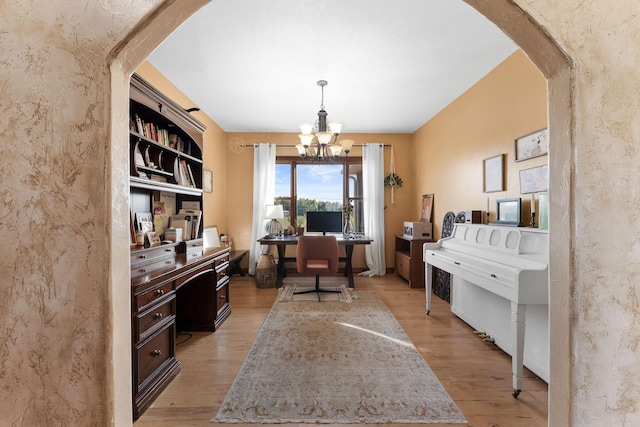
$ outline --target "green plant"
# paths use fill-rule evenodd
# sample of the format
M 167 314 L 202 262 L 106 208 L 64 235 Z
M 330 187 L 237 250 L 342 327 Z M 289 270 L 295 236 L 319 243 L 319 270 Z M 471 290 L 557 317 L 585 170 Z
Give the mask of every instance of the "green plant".
M 398 175 L 394 173 L 391 173 L 385 177 L 384 182 L 384 186 L 387 187 L 395 187 L 399 188 L 402 187 L 403 181 Z

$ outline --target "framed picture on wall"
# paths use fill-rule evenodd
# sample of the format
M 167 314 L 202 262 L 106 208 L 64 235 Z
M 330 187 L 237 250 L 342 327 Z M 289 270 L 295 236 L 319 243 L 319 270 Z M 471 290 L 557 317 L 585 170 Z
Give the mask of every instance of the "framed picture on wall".
M 543 156 L 548 154 L 548 129 L 543 129 L 521 137 L 515 140 L 515 161 L 518 162 L 537 157 Z
M 422 204 L 420 222 L 426 222 L 430 223 L 431 221 L 434 194 L 424 194 L 423 197 Z
M 212 171 L 205 169 L 203 169 L 203 181 L 202 183 L 204 192 L 212 192 L 212 179 L 213 181 Z
M 504 175 L 503 171 L 504 157 L 504 153 L 496 156 L 483 160 L 483 193 L 493 192 L 504 191 Z
M 520 194 L 526 194 L 547 191 L 549 186 L 548 165 L 543 165 L 537 167 L 526 169 L 520 171 Z

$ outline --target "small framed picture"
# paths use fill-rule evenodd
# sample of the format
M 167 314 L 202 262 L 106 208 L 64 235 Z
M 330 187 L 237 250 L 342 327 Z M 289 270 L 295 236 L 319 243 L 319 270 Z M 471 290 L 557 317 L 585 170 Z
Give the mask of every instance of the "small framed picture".
M 526 194 L 547 191 L 549 186 L 548 165 L 543 165 L 537 167 L 526 169 L 520 171 L 520 194 Z
M 156 246 L 161 245 L 161 241 L 159 236 L 156 232 L 150 231 L 146 233 L 146 235 L 150 246 Z
M 133 218 L 131 211 L 130 212 L 130 248 L 132 248 L 136 247 L 136 235 Z
M 431 221 L 434 194 L 423 194 L 421 213 L 420 221 L 430 223 Z
M 152 231 L 150 230 L 143 230 L 142 225 L 143 222 L 148 222 L 152 223 L 153 219 L 152 218 L 152 213 L 150 212 L 136 212 L 135 215 L 135 220 L 136 230 L 139 231 Z
M 504 191 L 504 178 L 503 174 L 504 154 L 502 154 L 483 160 L 483 192 L 487 193 L 490 192 L 495 192 Z
M 203 178 L 202 183 L 204 192 L 212 192 L 212 181 L 213 177 L 212 175 L 212 171 L 205 169 L 204 168 L 202 172 L 203 174 Z
M 142 221 L 139 227 L 140 227 L 138 231 L 146 235 L 147 232 L 153 231 L 153 223 L 150 221 Z
M 548 140 L 548 129 L 543 129 L 521 137 L 515 140 L 515 161 L 518 162 L 537 157 L 543 156 L 548 154 L 549 141 Z

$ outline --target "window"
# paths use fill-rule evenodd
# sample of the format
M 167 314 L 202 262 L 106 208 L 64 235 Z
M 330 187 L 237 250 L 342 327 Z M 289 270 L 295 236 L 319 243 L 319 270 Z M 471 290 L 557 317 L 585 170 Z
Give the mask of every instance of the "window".
M 353 208 L 352 218 L 357 232 L 364 232 L 362 216 L 362 163 L 360 157 L 344 158 L 334 163 L 308 163 L 299 158 L 279 157 L 276 162 L 276 203 L 284 206 L 285 218 L 282 222 L 285 226 L 292 224 L 299 227 L 306 227 L 306 212 L 310 210 L 331 211 L 341 211 L 346 203 L 350 203 Z

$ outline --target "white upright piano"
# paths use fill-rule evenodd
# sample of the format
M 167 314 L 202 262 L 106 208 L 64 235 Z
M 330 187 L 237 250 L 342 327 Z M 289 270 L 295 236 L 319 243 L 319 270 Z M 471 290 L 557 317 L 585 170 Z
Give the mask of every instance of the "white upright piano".
M 549 381 L 548 304 L 548 231 L 531 228 L 455 223 L 452 235 L 436 242 L 423 244 L 425 268 L 426 310 L 429 315 L 432 292 L 432 271 L 434 266 L 452 274 L 451 305 L 452 312 L 474 328 L 491 336 L 496 344 L 512 357 L 513 384 L 513 396 L 517 398 L 521 390 L 523 365 L 547 382 Z

